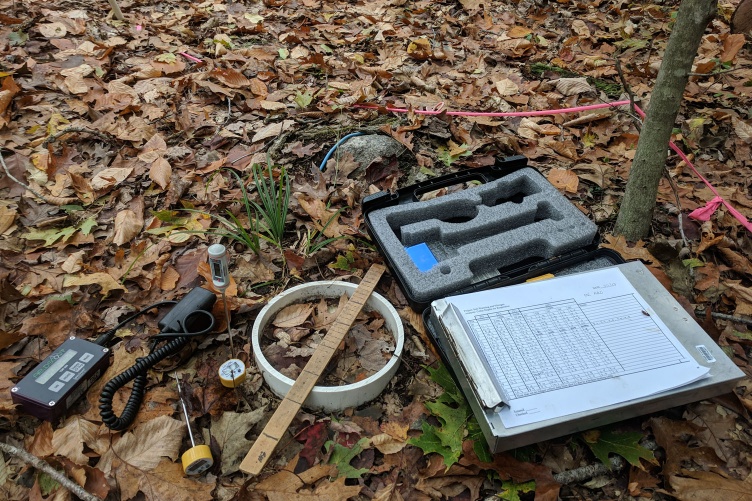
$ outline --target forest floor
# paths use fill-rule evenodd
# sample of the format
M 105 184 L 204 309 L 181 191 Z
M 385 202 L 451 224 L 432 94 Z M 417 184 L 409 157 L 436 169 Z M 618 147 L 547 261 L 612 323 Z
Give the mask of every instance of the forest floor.
M 557 109 L 616 101 L 632 95 L 645 110 L 679 2 L 577 1 L 407 0 L 119 1 L 126 20 L 114 19 L 109 2 L 0 0 L 0 338 L 0 442 L 33 454 L 100 499 L 138 500 L 345 499 L 480 499 L 497 495 L 504 499 L 752 499 L 752 333 L 752 242 L 749 231 L 722 205 L 703 223 L 687 216 L 716 197 L 684 160 L 670 154 L 648 239 L 629 243 L 611 234 L 639 136 L 639 122 L 627 105 L 593 112 L 527 117 L 425 115 L 420 110 L 498 112 Z M 259 310 L 283 290 L 310 281 L 336 279 L 358 283 L 370 266 L 384 261 L 367 232 L 361 202 L 365 196 L 465 169 L 482 168 L 510 155 L 522 155 L 597 226 L 599 243 L 629 259 L 641 259 L 747 376 L 727 395 L 487 457 L 466 401 L 441 368 L 419 312 L 413 310 L 389 271 L 376 288 L 398 310 L 407 335 L 400 369 L 376 401 L 340 413 L 301 411 L 259 477 L 242 474 L 239 464 L 279 404 L 250 356 L 249 332 Z M 148 353 L 159 318 L 152 311 L 116 331 L 111 366 L 59 423 L 43 422 L 14 407 L 10 389 L 70 336 L 92 340 L 150 303 L 179 299 L 196 286 L 212 287 L 206 251 L 213 242 L 227 245 L 232 283 L 225 293 L 237 355 L 249 366 L 249 377 L 238 390 L 224 388 L 217 379 L 218 366 L 232 354 L 221 298 L 215 305 L 216 332 L 191 343 L 193 350 L 148 372 L 145 402 L 130 429 L 113 433 L 102 422 L 97 402 L 104 384 Z M 743 35 L 730 33 L 734 1 L 722 2 L 704 36 L 672 138 L 722 198 L 751 217 L 752 53 Z M 66 487 L 8 450 L 0 456 L 0 499 L 72 499 Z M 325 328 L 337 316 L 333 305 L 311 304 L 286 312 L 278 357 L 291 372 L 309 346 L 289 341 L 305 327 Z M 210 446 L 216 464 L 201 476 L 185 477 L 178 458 L 190 445 L 173 374 L 179 375 L 195 439 Z M 318 169 L 335 142 L 354 131 L 389 138 L 390 154 L 352 155 L 344 144 Z M 388 357 L 378 320 L 371 316 L 356 323 L 365 350 Z M 253 207 L 281 207 L 258 197 L 270 171 L 284 210 L 260 217 Z M 368 363 L 334 373 L 339 378 L 364 379 Z M 127 390 L 115 394 L 115 413 L 124 409 Z

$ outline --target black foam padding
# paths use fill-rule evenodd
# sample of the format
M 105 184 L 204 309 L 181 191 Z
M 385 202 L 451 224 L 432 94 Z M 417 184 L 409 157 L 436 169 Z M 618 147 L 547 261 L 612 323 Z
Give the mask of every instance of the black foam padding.
M 547 259 L 584 247 L 592 242 L 597 230 L 596 225 L 563 196 L 538 172 L 531 168 L 523 168 L 491 182 L 431 200 L 391 206 L 372 211 L 369 215 L 373 232 L 379 235 L 384 252 L 408 295 L 416 303 L 426 303 L 499 275 L 500 270 L 532 258 Z M 421 273 L 404 248 L 425 242 L 438 262 L 429 270 Z

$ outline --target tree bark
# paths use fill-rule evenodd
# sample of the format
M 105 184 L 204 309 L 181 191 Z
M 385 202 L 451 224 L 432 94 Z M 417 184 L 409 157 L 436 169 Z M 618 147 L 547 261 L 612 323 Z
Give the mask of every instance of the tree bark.
M 665 50 L 645 119 L 640 134 L 625 193 L 616 222 L 615 233 L 623 235 L 629 240 L 637 240 L 647 236 L 649 232 L 660 179 L 665 165 L 670 137 L 695 56 L 699 47 L 705 28 L 716 12 L 717 0 L 683 0 L 681 4 Z

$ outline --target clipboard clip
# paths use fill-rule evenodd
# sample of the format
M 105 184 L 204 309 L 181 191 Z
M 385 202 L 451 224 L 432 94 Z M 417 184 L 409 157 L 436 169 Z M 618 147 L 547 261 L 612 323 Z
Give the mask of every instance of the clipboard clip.
M 450 346 L 446 347 L 452 350 L 471 389 L 478 401 L 486 411 L 499 412 L 503 407 L 508 405 L 508 401 L 503 393 L 494 382 L 493 378 L 467 334 L 466 327 L 462 325 L 460 318 L 453 305 L 442 299 L 433 302 L 431 306 L 433 313 L 440 323 L 444 332 L 444 336 Z

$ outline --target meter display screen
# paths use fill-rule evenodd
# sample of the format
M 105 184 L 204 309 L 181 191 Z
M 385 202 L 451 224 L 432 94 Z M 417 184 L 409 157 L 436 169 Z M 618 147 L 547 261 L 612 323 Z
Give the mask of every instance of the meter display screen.
M 56 353 L 51 356 L 38 368 L 34 371 L 33 376 L 35 381 L 40 384 L 44 384 L 74 357 L 79 352 L 69 349 Z
M 212 266 L 212 271 L 214 278 L 221 280 L 222 280 L 223 276 L 221 262 L 219 261 L 213 261 L 211 262 Z

